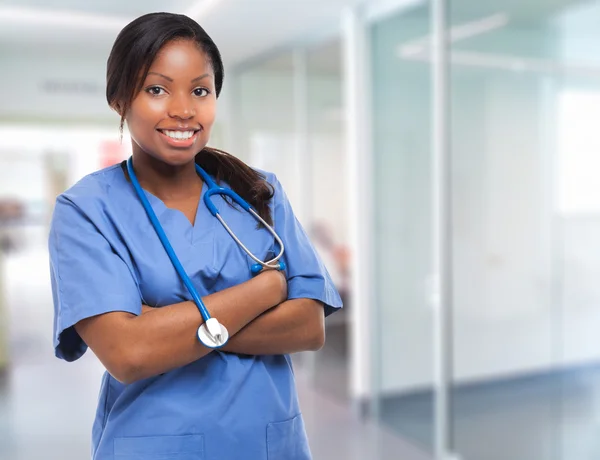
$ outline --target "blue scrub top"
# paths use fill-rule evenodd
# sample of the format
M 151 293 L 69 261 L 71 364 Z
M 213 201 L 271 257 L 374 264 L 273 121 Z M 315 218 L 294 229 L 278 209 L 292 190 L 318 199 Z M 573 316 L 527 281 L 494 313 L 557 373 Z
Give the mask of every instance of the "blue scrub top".
M 164 374 L 126 385 L 120 383 L 107 373 L 103 377 L 92 437 L 92 459 L 99 460 L 306 460 L 311 458 L 297 396 L 291 360 L 287 355 L 253 356 L 213 352 L 197 361 Z M 72 327 L 82 319 L 113 311 L 122 311 L 140 315 L 142 303 L 156 307 L 192 300 L 171 263 L 121 165 L 116 165 L 87 176 L 57 199 L 49 239 L 51 274 L 55 314 L 54 341 L 56 357 L 72 362 L 83 355 L 87 347 Z M 177 255 L 202 297 L 249 280 L 253 262 L 238 246 L 200 200 L 194 225 L 179 211 L 168 208 L 155 195 L 145 192 Z M 310 298 L 324 302 L 327 315 L 341 307 L 341 300 L 326 269 L 296 218 L 280 183 L 273 174 L 264 173 L 276 192 L 270 202 L 275 229 L 285 243 L 289 299 Z M 212 198 L 224 219 L 254 254 L 265 259 L 278 249 L 273 238 L 265 229 L 258 229 L 255 220 L 247 213 L 230 206 L 219 196 Z

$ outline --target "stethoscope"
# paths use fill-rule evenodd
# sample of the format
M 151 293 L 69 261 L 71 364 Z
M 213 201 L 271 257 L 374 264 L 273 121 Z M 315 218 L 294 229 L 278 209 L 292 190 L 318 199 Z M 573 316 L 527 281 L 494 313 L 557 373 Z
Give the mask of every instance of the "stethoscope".
M 231 189 L 218 186 L 215 182 L 200 166 L 196 164 L 196 170 L 208 187 L 203 197 L 203 201 L 212 215 L 217 218 L 229 234 L 235 241 L 254 262 L 251 268 L 252 275 L 260 273 L 264 268 L 282 271 L 286 269 L 285 264 L 281 258 L 284 253 L 284 244 L 273 228 L 243 199 Z M 181 279 L 191 295 L 205 322 L 198 329 L 197 336 L 202 344 L 210 348 L 219 348 L 225 345 L 229 338 L 229 334 L 225 326 L 218 322 L 215 318 L 211 316 L 176 255 L 158 219 L 137 179 L 133 167 L 132 156 L 127 160 L 127 168 L 130 180 L 156 232 Z M 221 217 L 218 210 L 210 198 L 214 195 L 224 195 L 229 197 L 243 209 L 251 214 L 272 234 L 280 248 L 279 254 L 267 262 L 262 261 L 253 254 L 240 240 Z

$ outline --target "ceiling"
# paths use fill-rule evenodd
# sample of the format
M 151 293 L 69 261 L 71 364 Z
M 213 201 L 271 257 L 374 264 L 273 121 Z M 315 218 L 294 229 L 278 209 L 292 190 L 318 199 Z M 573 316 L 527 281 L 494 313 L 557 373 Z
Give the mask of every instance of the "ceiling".
M 0 55 L 42 55 L 47 56 L 78 55 L 104 61 L 119 30 L 130 21 L 143 14 L 156 11 L 167 11 L 187 14 L 195 18 L 211 35 L 221 50 L 227 68 L 259 56 L 274 56 L 267 64 L 275 69 L 288 70 L 292 68 L 290 55 L 277 58 L 274 52 L 293 42 L 323 35 L 327 40 L 312 48 L 309 54 L 309 64 L 339 74 L 340 44 L 334 39 L 340 20 L 340 12 L 346 6 L 364 4 L 374 10 L 383 5 L 423 5 L 411 10 L 416 14 L 427 15 L 430 11 L 425 0 L 149 0 L 0 0 Z M 449 14 L 452 23 L 461 23 L 498 13 L 506 13 L 510 20 L 510 28 L 530 28 L 550 21 L 568 36 L 597 34 L 597 22 L 600 18 L 600 0 L 491 0 L 484 2 L 477 0 L 452 0 Z M 571 14 L 560 14 L 567 11 Z
M 328 30 L 335 30 L 339 23 L 340 12 L 344 7 L 377 0 L 140 0 L 0 0 L 0 50 L 5 53 L 40 52 L 46 54 L 78 54 L 107 56 L 118 31 L 127 23 L 142 14 L 158 11 L 167 11 L 187 14 L 195 18 L 213 38 L 221 50 L 226 65 L 236 64 L 253 57 L 268 53 L 289 43 Z

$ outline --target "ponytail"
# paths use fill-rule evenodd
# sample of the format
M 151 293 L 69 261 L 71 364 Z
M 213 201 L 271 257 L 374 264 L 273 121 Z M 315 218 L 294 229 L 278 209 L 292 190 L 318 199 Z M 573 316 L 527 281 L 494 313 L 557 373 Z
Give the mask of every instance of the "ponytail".
M 223 181 L 227 183 L 229 187 L 239 195 L 253 207 L 260 217 L 262 217 L 271 227 L 273 223 L 269 203 L 274 194 L 274 190 L 271 184 L 268 183 L 265 176 L 251 168 L 242 161 L 230 154 L 221 150 L 209 147 L 206 147 L 196 155 L 196 163 L 201 167 L 209 174 L 214 177 L 217 183 Z

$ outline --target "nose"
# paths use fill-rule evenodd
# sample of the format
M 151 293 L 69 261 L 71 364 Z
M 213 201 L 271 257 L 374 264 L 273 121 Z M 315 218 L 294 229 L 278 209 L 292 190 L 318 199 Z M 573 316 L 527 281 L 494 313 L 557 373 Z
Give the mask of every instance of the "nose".
M 189 95 L 178 95 L 171 97 L 168 109 L 168 115 L 173 118 L 184 119 L 184 120 L 192 118 L 195 116 L 195 110 L 192 99 Z

